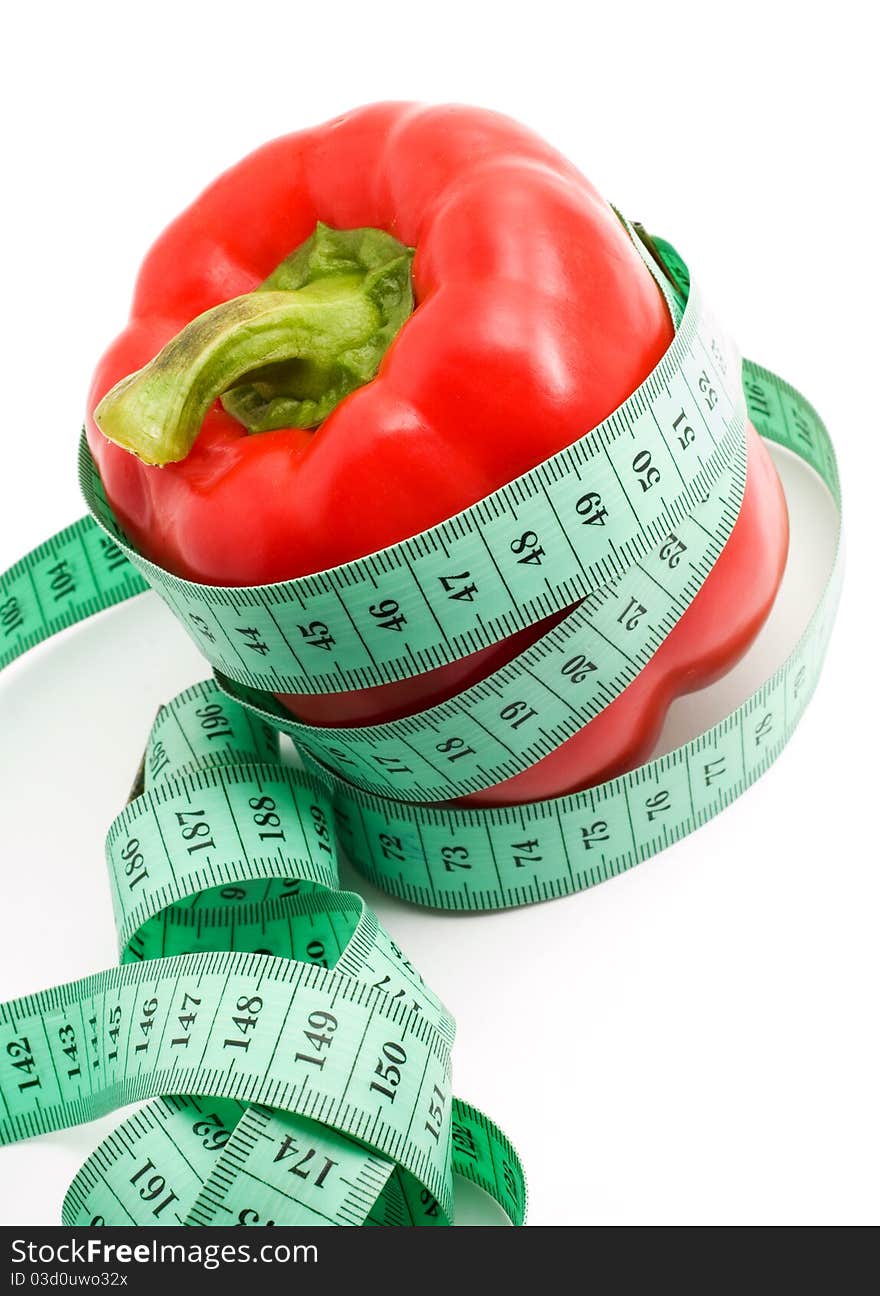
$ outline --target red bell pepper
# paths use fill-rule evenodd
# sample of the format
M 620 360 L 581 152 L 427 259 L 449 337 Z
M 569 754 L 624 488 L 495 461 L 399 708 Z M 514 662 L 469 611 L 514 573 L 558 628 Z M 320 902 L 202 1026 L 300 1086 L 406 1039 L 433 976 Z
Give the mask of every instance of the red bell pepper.
M 116 517 L 141 552 L 172 571 L 209 584 L 260 584 L 305 575 L 378 550 L 444 520 L 573 442 L 623 403 L 661 357 L 674 335 L 665 302 L 612 209 L 568 161 L 523 127 L 483 109 L 379 104 L 268 143 L 221 176 L 159 237 L 140 270 L 130 323 L 98 364 L 89 396 L 87 437 Z M 564 794 L 617 774 L 648 756 L 672 697 L 707 683 L 731 667 L 752 641 L 775 599 L 787 552 L 787 514 L 780 484 L 763 444 L 749 429 L 747 483 L 740 516 L 718 562 L 691 607 L 638 678 L 597 718 L 532 769 L 465 800 L 473 804 L 513 803 Z M 322 724 L 376 723 L 418 710 L 455 693 L 503 664 L 546 629 L 546 622 L 451 665 L 400 682 L 357 692 L 283 699 L 302 720 Z M 160 468 L 108 440 L 95 423 L 94 410 L 111 387 L 161 354 L 154 366 L 115 392 L 98 415 L 106 430 Z M 291 313 L 271 290 L 312 283 Z M 360 232 L 341 244 L 326 230 L 307 243 L 320 221 L 332 230 Z M 416 309 L 408 315 L 409 248 L 415 249 L 411 275 Z

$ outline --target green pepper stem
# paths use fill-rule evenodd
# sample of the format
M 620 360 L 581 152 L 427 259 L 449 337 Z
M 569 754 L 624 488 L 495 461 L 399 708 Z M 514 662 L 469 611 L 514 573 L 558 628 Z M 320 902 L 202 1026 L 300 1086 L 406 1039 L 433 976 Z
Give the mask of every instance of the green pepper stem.
M 209 407 L 220 396 L 226 409 L 252 433 L 289 426 L 304 428 L 317 426 L 346 395 L 375 376 L 383 355 L 413 307 L 410 273 L 412 253 L 387 234 L 373 230 L 335 231 L 319 225 L 311 238 L 281 264 L 257 291 L 224 302 L 192 320 L 149 364 L 120 381 L 100 402 L 94 419 L 104 435 L 152 466 L 183 460 L 193 446 Z

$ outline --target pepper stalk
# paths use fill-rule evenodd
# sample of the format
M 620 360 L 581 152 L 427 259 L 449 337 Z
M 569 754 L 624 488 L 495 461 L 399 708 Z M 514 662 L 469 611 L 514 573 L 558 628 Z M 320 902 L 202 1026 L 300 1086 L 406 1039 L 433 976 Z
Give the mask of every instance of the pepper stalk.
M 144 367 L 120 380 L 95 409 L 95 422 L 105 436 L 153 467 L 184 460 L 193 446 L 209 407 L 220 396 L 225 409 L 253 434 L 282 427 L 311 428 L 318 426 L 344 397 L 373 378 L 388 347 L 414 308 L 410 268 L 414 252 L 386 233 L 370 228 L 339 231 L 319 223 L 314 231 L 256 290 L 217 305 L 192 320 Z

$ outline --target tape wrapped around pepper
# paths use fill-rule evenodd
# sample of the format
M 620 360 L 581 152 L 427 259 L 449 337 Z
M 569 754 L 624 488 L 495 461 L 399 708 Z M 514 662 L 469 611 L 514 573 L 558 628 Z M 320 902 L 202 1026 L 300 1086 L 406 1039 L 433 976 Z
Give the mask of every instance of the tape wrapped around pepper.
M 490 909 L 566 895 L 617 875 L 703 823 L 760 776 L 786 743 L 816 684 L 840 589 L 840 551 L 806 630 L 783 664 L 739 708 L 684 746 L 642 766 L 671 697 L 721 674 L 747 647 L 771 607 L 788 547 L 785 502 L 759 433 L 811 465 L 841 504 L 833 447 L 816 410 L 784 380 L 737 355 L 671 246 L 620 219 L 565 162 L 521 129 L 486 112 L 387 105 L 269 145 L 222 178 L 163 236 L 144 264 L 131 325 L 104 357 L 94 381 L 79 477 L 91 512 L 0 574 L 0 668 L 63 628 L 152 586 L 164 597 L 218 672 L 164 707 L 150 736 L 140 785 L 107 838 L 124 966 L 0 1007 L 0 1142 L 67 1126 L 133 1098 L 162 1095 L 109 1136 L 79 1171 L 64 1204 L 67 1223 L 447 1223 L 453 1214 L 452 1170 L 487 1189 L 516 1223 L 525 1213 L 524 1175 L 506 1136 L 449 1090 L 450 1018 L 356 896 L 335 890 L 338 846 L 370 881 L 407 900 L 453 910 Z M 278 760 L 277 730 L 292 733 L 309 772 L 293 771 Z M 311 724 L 294 721 L 265 690 L 303 690 L 282 700 Z
M 169 570 L 210 585 L 257 585 L 321 571 L 399 541 L 457 513 L 583 436 L 623 402 L 667 351 L 674 330 L 664 298 L 614 212 L 570 163 L 521 126 L 481 109 L 373 106 L 268 144 L 222 176 L 162 234 L 141 268 L 130 324 L 99 364 L 89 398 L 88 440 L 115 515 L 142 553 Z M 635 680 L 589 724 L 529 769 L 462 799 L 475 804 L 508 804 L 561 795 L 612 777 L 648 756 L 672 697 L 718 677 L 745 651 L 771 608 L 785 561 L 788 521 L 780 485 L 764 446 L 749 428 L 747 484 L 736 526 L 694 602 Z M 319 725 L 373 724 L 421 710 L 484 678 L 544 633 L 560 614 L 457 661 L 397 682 L 355 691 L 284 697 L 296 716 Z M 400 274 L 410 247 L 415 308 L 409 316 Z M 98 421 L 109 435 L 153 461 L 148 465 L 103 435 L 92 415 L 103 399 Z M 159 448 L 142 439 L 152 419 Z

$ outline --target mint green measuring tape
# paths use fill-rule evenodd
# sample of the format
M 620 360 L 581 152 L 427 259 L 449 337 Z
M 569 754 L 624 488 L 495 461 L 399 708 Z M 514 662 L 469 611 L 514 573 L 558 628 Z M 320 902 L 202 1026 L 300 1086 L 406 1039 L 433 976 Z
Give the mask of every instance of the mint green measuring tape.
M 525 1215 L 525 1184 L 519 1160 L 505 1136 L 480 1112 L 451 1096 L 449 1063 L 455 1023 L 358 896 L 339 890 L 331 798 L 319 779 L 281 764 L 277 737 L 207 682 L 187 690 L 161 710 L 151 732 L 134 797 L 108 830 L 107 855 L 121 954 L 120 967 L 0 1007 L 0 1143 L 64 1127 L 145 1098 L 156 1098 L 122 1123 L 86 1161 L 67 1193 L 62 1216 L 67 1224 L 447 1224 L 454 1218 L 453 1172 L 465 1176 L 491 1193 L 515 1223 Z
M 0 667 L 62 628 L 154 587 L 214 667 L 217 681 L 198 685 L 162 709 L 150 736 L 137 795 L 111 827 L 106 844 L 122 960 L 121 968 L 0 1008 L 0 1142 L 61 1127 L 140 1098 L 154 1098 L 90 1156 L 68 1192 L 63 1215 L 67 1223 L 447 1223 L 454 1217 L 453 1172 L 479 1183 L 519 1223 L 526 1207 L 522 1168 L 507 1138 L 480 1112 L 452 1098 L 448 1081 L 453 1021 L 356 896 L 338 891 L 336 860 L 339 846 L 372 882 L 407 900 L 453 910 L 497 908 L 569 894 L 620 873 L 701 825 L 753 782 L 781 751 L 815 687 L 840 591 L 840 557 L 805 634 L 783 666 L 741 707 L 694 741 L 615 780 L 565 798 L 492 810 L 465 810 L 444 802 L 512 776 L 553 750 L 614 700 L 646 664 L 701 588 L 736 521 L 745 483 L 745 419 L 810 464 L 841 503 L 834 453 L 826 429 L 808 402 L 781 379 L 739 356 L 703 305 L 676 250 L 628 229 L 669 301 L 678 330 L 656 369 L 622 407 L 580 441 L 454 518 L 387 550 L 316 575 L 271 586 L 225 589 L 186 582 L 146 561 L 130 547 L 112 515 L 84 442 L 79 473 L 91 514 L 39 547 L 0 579 Z M 402 679 L 478 650 L 581 599 L 579 606 L 517 659 L 450 701 L 389 724 L 341 729 L 299 724 L 271 695 L 361 688 Z M 278 732 L 291 734 L 306 766 L 305 773 L 279 763 Z

